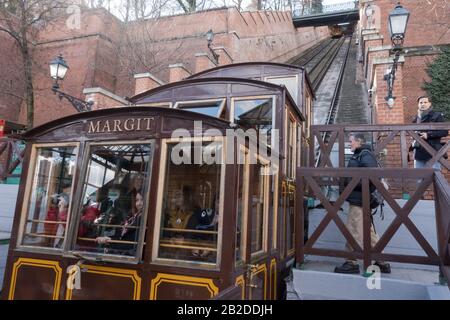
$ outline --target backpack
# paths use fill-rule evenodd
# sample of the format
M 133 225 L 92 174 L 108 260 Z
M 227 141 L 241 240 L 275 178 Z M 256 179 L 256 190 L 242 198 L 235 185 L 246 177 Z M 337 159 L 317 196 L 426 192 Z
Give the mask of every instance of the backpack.
M 381 193 L 378 189 L 375 189 L 370 195 L 370 208 L 373 209 L 377 209 L 371 214 L 374 215 L 378 212 L 378 207 L 380 207 L 380 215 L 383 221 L 384 217 L 383 208 L 385 204 L 384 203 L 384 199 Z M 366 149 L 365 149 L 360 152 L 360 153 L 357 158 L 356 158 L 359 163 L 362 155 L 365 151 L 365 153 L 370 153 L 374 158 L 376 162 L 378 167 L 381 168 L 383 167 L 378 160 L 374 154 L 370 151 Z M 389 188 L 389 186 L 385 179 L 381 179 L 381 182 L 387 191 Z

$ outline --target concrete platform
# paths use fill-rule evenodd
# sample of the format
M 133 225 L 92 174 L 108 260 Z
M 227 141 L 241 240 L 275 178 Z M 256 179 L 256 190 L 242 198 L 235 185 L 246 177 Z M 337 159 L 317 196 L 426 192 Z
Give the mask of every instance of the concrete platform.
M 394 271 L 392 277 L 388 277 L 383 274 L 376 280 L 371 277 L 367 278 L 360 275 L 350 275 L 311 270 L 305 270 L 293 269 L 293 287 L 297 295 L 299 300 L 316 300 L 320 299 L 327 300 L 432 300 L 450 300 L 450 292 L 447 286 L 443 286 L 436 283 L 427 283 L 403 280 L 394 278 L 400 274 Z M 430 273 L 430 279 L 435 276 Z
M 379 283 L 380 289 L 369 289 L 367 285 L 368 281 L 375 281 L 374 278 L 366 278 L 361 275 L 347 275 L 334 273 L 335 266 L 342 264 L 345 260 L 340 258 L 307 255 L 302 269 L 293 269 L 292 282 L 288 284 L 288 299 L 342 299 L 346 300 L 361 299 L 365 300 L 380 299 L 424 300 L 435 299 L 441 299 L 450 300 L 450 291 L 447 286 L 439 284 L 439 270 L 437 266 L 421 265 L 391 262 L 392 274 L 380 274 Z M 437 251 L 437 245 L 436 226 L 434 208 L 434 201 L 420 200 L 409 216 L 414 223 L 433 248 Z M 402 225 L 383 252 L 387 253 L 406 254 L 425 256 L 425 252 L 405 227 Z M 314 245 L 314 248 L 344 249 L 345 239 L 335 224 L 331 222 L 323 234 Z M 374 218 L 377 234 L 382 235 L 396 216 L 388 205 L 385 209 L 385 217 L 383 221 L 378 215 Z M 324 209 L 315 209 L 310 211 L 310 227 L 309 234 L 312 234 L 324 217 L 326 213 Z M 347 218 L 348 204 L 344 204 L 343 211 L 339 211 L 339 215 L 345 224 Z M 400 206 L 404 206 L 407 200 L 396 200 Z M 362 262 L 360 262 L 360 269 L 362 274 Z

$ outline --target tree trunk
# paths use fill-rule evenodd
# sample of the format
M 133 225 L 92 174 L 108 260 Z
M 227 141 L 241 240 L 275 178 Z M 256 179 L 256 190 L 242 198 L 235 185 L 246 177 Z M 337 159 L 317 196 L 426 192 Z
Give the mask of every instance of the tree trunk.
M 24 70 L 24 76 L 26 84 L 26 93 L 25 91 L 26 96 L 27 116 L 27 128 L 29 129 L 33 128 L 34 120 L 34 90 L 33 86 L 32 67 L 32 60 L 31 55 L 29 51 L 28 46 L 25 39 L 25 43 L 21 48 L 23 60 Z
M 25 98 L 27 109 L 27 129 L 33 128 L 34 120 L 34 91 L 33 86 L 32 63 L 32 58 L 29 46 L 28 45 L 28 33 L 27 35 L 28 28 L 26 28 L 27 24 L 27 12 L 26 3 L 20 1 L 19 4 L 21 7 L 21 18 L 20 39 L 19 43 L 22 56 L 23 64 L 24 68 L 25 92 Z
M 131 0 L 127 0 L 126 3 L 126 7 L 125 11 L 126 9 L 125 18 L 125 22 L 129 22 L 130 18 L 130 14 Z

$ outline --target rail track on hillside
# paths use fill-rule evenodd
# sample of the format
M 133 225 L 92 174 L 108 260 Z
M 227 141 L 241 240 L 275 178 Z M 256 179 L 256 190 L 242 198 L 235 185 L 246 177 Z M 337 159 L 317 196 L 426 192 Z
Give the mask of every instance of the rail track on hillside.
M 344 72 L 346 67 L 351 44 L 351 38 L 346 37 L 342 37 L 337 39 L 328 39 L 310 48 L 302 55 L 295 58 L 290 61 L 291 64 L 302 66 L 307 70 L 311 83 L 316 93 L 324 77 L 329 70 L 331 65 L 335 60 L 342 61 L 338 69 L 339 73 L 334 87 L 331 101 L 327 113 L 324 124 L 333 124 L 335 121 Z M 321 154 L 318 148 L 315 152 L 316 158 L 316 166 L 321 162 Z M 329 134 L 324 133 L 322 139 L 326 142 L 328 142 L 330 138 Z M 345 58 L 342 59 L 336 59 L 338 55 Z

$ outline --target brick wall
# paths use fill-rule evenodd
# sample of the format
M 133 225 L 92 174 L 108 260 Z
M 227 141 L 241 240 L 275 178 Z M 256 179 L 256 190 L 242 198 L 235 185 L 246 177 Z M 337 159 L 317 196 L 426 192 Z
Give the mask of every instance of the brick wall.
M 291 57 L 308 48 L 329 35 L 328 27 L 295 29 L 288 12 L 254 12 L 240 13 L 234 8 L 220 9 L 148 20 L 142 22 L 125 24 L 103 9 L 82 10 L 80 29 L 71 29 L 66 23 L 66 18 L 62 18 L 47 25 L 39 32 L 35 41 L 33 66 L 35 93 L 35 126 L 77 112 L 66 100 L 60 101 L 51 91 L 52 82 L 49 76 L 48 63 L 61 53 L 69 65 L 70 69 L 61 85 L 61 90 L 84 100 L 83 88 L 100 87 L 121 97 L 135 95 L 135 74 L 149 72 L 164 83 L 169 81 L 169 65 L 182 63 L 190 74 L 196 71 L 196 52 L 210 55 L 205 34 L 211 28 L 215 34 L 212 48 L 219 48 L 217 52 L 221 55 L 220 63 L 252 61 L 270 61 L 285 62 Z M 17 120 L 25 124 L 26 110 L 22 108 L 19 114 L 18 102 L 12 102 L 0 97 L 0 113 L 9 114 L 9 120 Z M 4 42 L 0 42 L 0 52 L 14 52 Z M 11 62 L 20 65 L 19 54 L 10 54 Z M 9 79 L 3 72 L 0 76 L 0 82 Z M 224 49 L 229 54 L 224 58 Z M 0 68 L 5 60 L 0 59 Z
M 430 44 L 443 44 L 450 43 L 450 32 L 447 31 L 450 24 L 450 2 L 443 0 L 429 0 L 425 1 L 417 0 L 411 1 L 401 1 L 402 6 L 407 9 L 410 13 L 406 34 L 404 47 L 415 46 L 420 46 Z M 390 41 L 387 22 L 389 14 L 395 7 L 399 0 L 376 0 L 368 2 L 379 7 L 381 15 L 380 20 L 381 24 L 381 28 L 380 32 L 384 37 L 386 44 L 390 44 Z
M 388 90 L 387 83 L 384 79 L 385 71 L 392 65 L 392 54 L 389 53 L 390 41 L 387 29 L 387 15 L 394 7 L 396 1 L 365 1 L 369 3 L 379 5 L 381 9 L 381 29 L 365 30 L 366 22 L 362 19 L 361 42 L 361 50 L 360 54 L 364 55 L 364 73 L 368 87 L 375 90 L 372 101 L 375 115 L 373 120 L 379 124 L 410 123 L 417 111 L 417 97 L 423 94 L 422 86 L 425 81 L 429 80 L 426 71 L 426 66 L 436 58 L 437 50 L 433 45 L 450 44 L 450 35 L 444 34 L 440 25 L 436 23 L 436 12 L 432 11 L 433 6 L 443 1 L 430 1 L 428 11 L 423 6 L 423 2 L 417 1 L 411 1 L 403 4 L 412 13 L 409 21 L 404 48 L 396 74 L 394 85 L 393 94 L 396 98 L 394 106 L 389 109 L 385 100 Z M 401 167 L 401 158 L 399 137 L 386 147 L 386 155 L 384 162 L 387 167 Z M 394 194 L 397 198 L 401 198 L 403 191 L 412 195 L 416 187 L 415 181 L 391 181 L 390 193 Z M 450 7 L 445 7 L 446 16 L 443 20 L 447 27 L 450 25 Z M 430 187 L 426 192 L 424 198 L 433 199 L 433 191 Z M 450 181 L 450 172 L 446 169 L 442 170 L 448 181 Z M 412 156 L 408 164 L 409 168 L 413 166 Z
M 431 63 L 435 59 L 436 55 L 421 55 L 419 56 L 410 56 L 405 57 L 405 63 L 403 67 L 404 73 L 403 81 L 405 89 L 403 95 L 404 95 L 405 113 L 405 123 L 410 123 L 417 114 L 417 110 L 418 106 L 417 102 L 417 98 L 426 93 L 422 88 L 423 83 L 430 80 L 426 72 L 427 64 Z
M 9 120 L 7 121 L 17 122 L 19 118 L 19 114 L 24 94 L 23 75 L 23 69 L 20 58 L 20 52 L 14 40 L 4 32 L 0 32 L 0 119 Z

